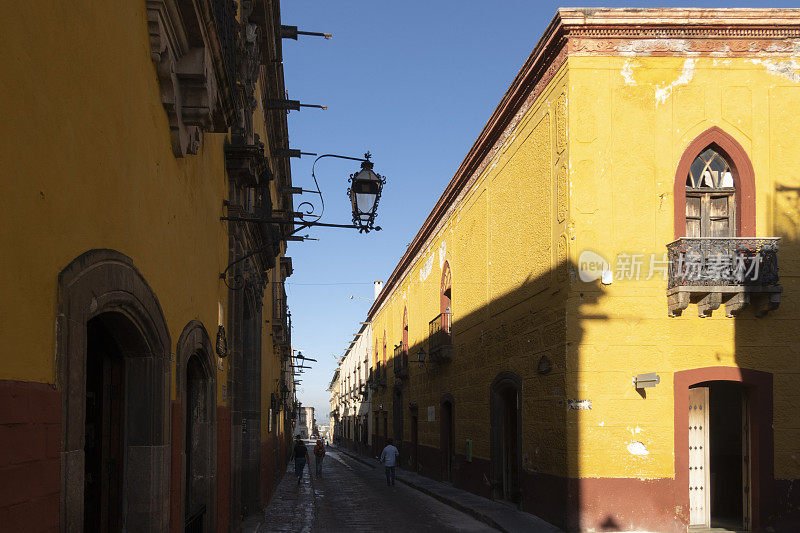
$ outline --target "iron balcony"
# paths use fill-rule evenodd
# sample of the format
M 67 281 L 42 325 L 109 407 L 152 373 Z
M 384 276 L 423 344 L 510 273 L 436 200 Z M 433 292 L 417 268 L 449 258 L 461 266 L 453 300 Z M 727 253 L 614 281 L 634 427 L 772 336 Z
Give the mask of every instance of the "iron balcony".
M 451 361 L 453 355 L 452 328 L 452 313 L 448 312 L 438 314 L 434 319 L 429 322 L 429 337 L 428 341 L 430 357 L 431 361 L 443 363 Z
M 724 303 L 726 316 L 735 317 L 748 303 L 753 303 L 756 316 L 763 316 L 780 305 L 782 288 L 779 284 L 778 261 L 779 238 L 713 237 L 687 238 L 683 237 L 667 244 L 668 272 L 667 295 L 669 316 L 678 316 L 692 303 L 697 303 L 699 316 L 707 317 Z

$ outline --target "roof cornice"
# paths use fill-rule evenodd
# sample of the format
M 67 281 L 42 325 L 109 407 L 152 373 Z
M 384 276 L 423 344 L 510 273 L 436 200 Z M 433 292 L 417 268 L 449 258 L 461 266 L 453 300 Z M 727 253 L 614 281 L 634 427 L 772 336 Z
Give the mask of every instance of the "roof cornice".
M 403 277 L 468 185 L 480 172 L 509 126 L 513 124 L 524 104 L 535 99 L 569 55 L 716 55 L 800 55 L 800 43 L 786 40 L 800 38 L 800 9 L 756 9 L 742 8 L 720 9 L 692 8 L 560 8 L 557 12 L 483 128 L 456 172 L 401 258 L 366 315 L 370 321 L 396 288 L 397 283 Z M 675 41 L 676 46 L 664 45 Z M 775 41 L 783 41 L 777 47 Z

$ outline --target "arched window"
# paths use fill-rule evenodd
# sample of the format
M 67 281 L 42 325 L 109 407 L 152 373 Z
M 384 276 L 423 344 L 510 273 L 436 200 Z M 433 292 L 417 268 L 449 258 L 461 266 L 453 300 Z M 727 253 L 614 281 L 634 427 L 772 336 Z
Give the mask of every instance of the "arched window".
M 686 180 L 686 237 L 735 237 L 736 193 L 732 171 L 726 159 L 712 147 L 708 147 L 695 158 L 690 167 Z
M 409 334 L 408 327 L 408 317 L 407 308 L 404 308 L 403 320 L 402 333 L 402 358 L 404 366 L 408 366 L 408 348 L 409 350 L 408 339 Z
M 451 334 L 452 314 L 452 301 L 451 278 L 451 270 L 449 266 L 449 262 L 445 262 L 443 268 L 440 297 L 440 311 L 442 318 L 442 322 L 441 327 L 447 334 Z
M 735 139 L 718 127 L 714 126 L 697 137 L 686 149 L 678 165 L 674 186 L 675 218 L 675 237 L 716 237 L 720 238 L 741 236 L 748 237 L 755 236 L 755 195 L 754 174 L 752 165 L 743 148 Z

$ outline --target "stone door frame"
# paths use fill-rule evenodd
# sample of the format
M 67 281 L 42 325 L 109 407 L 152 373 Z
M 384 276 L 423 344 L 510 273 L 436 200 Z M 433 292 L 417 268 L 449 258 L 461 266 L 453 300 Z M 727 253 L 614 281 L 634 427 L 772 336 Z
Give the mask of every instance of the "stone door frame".
M 126 350 L 126 383 L 136 383 L 136 387 L 125 386 L 125 471 L 137 473 L 124 477 L 123 498 L 123 522 L 128 530 L 166 530 L 169 525 L 169 489 L 170 455 L 169 451 L 170 354 L 171 340 L 163 312 L 155 294 L 129 257 L 115 250 L 95 249 L 82 254 L 71 262 L 59 273 L 56 324 L 56 386 L 61 392 L 62 412 L 61 483 L 59 503 L 60 531 L 83 532 L 84 507 L 84 465 L 87 323 L 93 318 L 106 313 L 121 315 L 137 338 L 123 339 L 123 349 L 138 345 L 134 351 Z
M 176 366 L 176 393 L 182 414 L 181 421 L 181 433 L 180 519 L 185 521 L 185 509 L 188 489 L 185 485 L 186 473 L 186 422 L 188 414 L 187 370 L 189 360 L 194 354 L 198 357 L 207 381 L 205 394 L 208 408 L 209 430 L 208 441 L 209 445 L 207 470 L 209 487 L 204 531 L 216 531 L 216 501 L 217 439 L 217 404 L 216 355 L 207 330 L 199 320 L 191 320 L 184 328 L 177 343 Z M 182 523 L 179 529 L 183 529 Z

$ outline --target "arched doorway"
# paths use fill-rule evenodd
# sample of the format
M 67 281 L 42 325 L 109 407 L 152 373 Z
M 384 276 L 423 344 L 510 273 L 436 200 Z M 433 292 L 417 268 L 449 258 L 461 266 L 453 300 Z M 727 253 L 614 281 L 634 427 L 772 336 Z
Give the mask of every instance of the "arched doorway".
M 125 367 L 123 348 L 114 336 L 115 330 L 125 318 L 106 313 L 91 319 L 87 324 L 86 390 L 84 464 L 84 531 L 116 531 L 121 529 L 123 501 L 122 496 L 124 475 Z
M 455 458 L 454 431 L 454 410 L 452 397 L 448 395 L 441 401 L 440 428 L 440 448 L 442 459 L 442 479 L 449 482 L 452 482 L 453 467 Z
M 707 367 L 676 372 L 674 376 L 676 499 L 675 505 L 687 509 L 688 524 L 700 527 L 723 527 L 732 530 L 758 530 L 762 527 L 761 518 L 770 515 L 775 499 L 773 492 L 774 456 L 772 417 L 773 394 L 772 373 L 732 367 Z
M 518 504 L 522 501 L 521 486 L 521 403 L 522 382 L 518 375 L 509 372 L 503 372 L 495 378 L 490 389 L 490 426 L 492 485 L 492 494 L 494 498 L 508 500 Z
M 216 527 L 215 515 L 216 487 L 216 369 L 213 347 L 205 328 L 199 321 L 193 320 L 184 329 L 178 342 L 177 351 L 178 398 L 181 403 L 183 426 L 182 456 L 183 460 L 181 485 L 182 503 L 182 513 L 179 519 L 183 521 L 185 531 L 213 531 Z
M 123 530 L 162 530 L 169 521 L 167 506 L 153 503 L 169 501 L 170 449 L 169 444 L 170 338 L 162 310 L 154 293 L 128 257 L 112 250 L 92 250 L 75 259 L 58 276 L 57 352 L 57 385 L 62 395 L 62 433 L 60 518 L 62 531 Z

